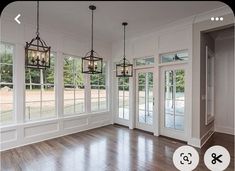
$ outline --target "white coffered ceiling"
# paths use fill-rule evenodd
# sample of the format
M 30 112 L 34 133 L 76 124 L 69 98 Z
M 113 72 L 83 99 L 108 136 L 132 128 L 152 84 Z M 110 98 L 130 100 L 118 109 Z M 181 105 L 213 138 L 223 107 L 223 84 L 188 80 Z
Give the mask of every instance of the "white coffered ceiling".
M 218 8 L 226 5 L 218 1 L 144 1 L 96 1 L 92 2 L 84 1 L 44 1 L 40 3 L 40 24 L 55 29 L 79 35 L 90 36 L 90 28 L 91 16 L 88 7 L 91 3 L 97 6 L 97 10 L 95 12 L 94 25 L 95 37 L 109 43 L 122 37 L 122 22 L 126 20 L 129 24 L 127 29 L 128 37 L 133 37 L 150 32 L 162 26 L 177 20 Z M 36 1 L 17 1 L 8 5 L 4 10 L 1 17 L 14 18 L 19 12 L 21 15 L 22 22 L 35 23 L 36 15 Z

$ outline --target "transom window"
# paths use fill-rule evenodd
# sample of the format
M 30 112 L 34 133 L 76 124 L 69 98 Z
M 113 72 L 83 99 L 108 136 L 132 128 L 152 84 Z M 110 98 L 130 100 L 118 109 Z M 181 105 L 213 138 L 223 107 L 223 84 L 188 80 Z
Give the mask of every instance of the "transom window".
M 25 94 L 25 120 L 36 120 L 44 118 L 49 118 L 54 117 L 56 116 L 55 103 L 55 86 L 54 82 L 55 72 L 55 53 L 51 53 L 51 64 L 50 68 L 44 69 L 46 70 L 40 69 L 26 68 L 25 71 L 25 81 L 26 85 Z
M 136 67 L 148 65 L 153 65 L 154 63 L 154 57 L 146 57 L 144 58 L 138 58 L 134 60 L 135 65 Z
M 94 74 L 90 76 L 91 92 L 91 110 L 92 112 L 96 111 L 100 111 L 108 109 L 107 108 L 107 101 L 106 82 L 106 64 L 107 63 L 103 62 L 103 69 L 102 74 Z
M 118 94 L 119 92 L 118 99 L 118 104 L 119 114 L 119 118 L 129 120 L 129 78 L 125 77 L 119 77 L 118 80 Z
M 0 124 L 6 124 L 11 123 L 14 121 L 13 110 L 14 109 L 13 104 L 13 96 L 14 92 L 13 79 L 13 62 L 14 50 L 14 46 L 10 44 L 1 42 L 0 47 Z
M 82 73 L 81 67 L 81 63 L 82 61 L 80 57 L 71 56 L 69 55 L 65 55 L 64 60 L 64 114 L 67 115 L 80 114 L 85 112 L 85 95 L 84 76 Z
M 188 54 L 188 52 L 186 51 L 177 51 L 179 52 L 171 53 L 161 54 L 160 57 L 160 63 L 165 63 L 174 62 L 178 62 L 187 61 L 189 59 Z

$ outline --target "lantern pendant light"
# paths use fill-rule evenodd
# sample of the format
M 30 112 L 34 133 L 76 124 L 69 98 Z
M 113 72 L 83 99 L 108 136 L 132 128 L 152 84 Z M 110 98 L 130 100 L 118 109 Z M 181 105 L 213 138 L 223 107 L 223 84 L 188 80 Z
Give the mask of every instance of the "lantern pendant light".
M 116 77 L 132 77 L 133 75 L 133 64 L 132 64 L 126 59 L 125 48 L 125 35 L 126 29 L 125 29 L 128 24 L 127 22 L 123 22 L 122 24 L 124 28 L 124 52 L 123 59 L 117 64 L 116 65 Z
M 42 40 L 39 36 L 39 1 L 37 1 L 37 26 L 36 37 L 32 39 L 29 43 L 27 42 L 26 41 L 25 52 L 25 64 L 27 68 L 32 68 L 43 69 L 50 68 L 50 53 L 51 47 L 46 44 L 44 40 Z
M 91 74 L 98 74 L 102 73 L 103 59 L 99 57 L 99 55 L 94 51 L 93 46 L 93 15 L 94 11 L 96 8 L 96 6 L 92 5 L 90 5 L 89 8 L 92 12 L 92 16 L 91 33 L 91 51 L 87 52 L 85 56 L 85 57 L 82 58 L 82 73 Z

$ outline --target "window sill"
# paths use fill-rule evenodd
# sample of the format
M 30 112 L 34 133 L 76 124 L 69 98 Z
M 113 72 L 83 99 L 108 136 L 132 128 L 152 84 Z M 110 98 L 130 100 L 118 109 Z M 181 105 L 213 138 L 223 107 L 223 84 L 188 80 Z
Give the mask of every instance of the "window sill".
M 100 111 L 94 112 L 96 111 L 89 113 L 85 113 L 77 114 L 63 115 L 60 119 L 66 118 L 64 119 L 68 118 L 79 117 L 83 117 L 95 115 L 101 115 L 105 113 L 108 113 L 109 111 L 110 110 L 105 110 L 104 111 Z
M 66 115 L 68 116 L 64 115 L 59 117 L 50 118 L 46 119 L 34 120 L 30 121 L 26 121 L 22 123 L 14 123 L 5 125 L 1 125 L 0 128 L 1 131 L 4 131 L 13 129 L 17 129 L 18 126 L 25 126 L 38 125 L 51 123 L 59 121 L 59 120 L 75 118 L 80 117 L 87 117 L 91 116 L 107 114 L 107 113 L 111 111 L 108 110 L 106 110 L 102 111 L 93 112 L 86 114 L 87 113 L 72 115 Z

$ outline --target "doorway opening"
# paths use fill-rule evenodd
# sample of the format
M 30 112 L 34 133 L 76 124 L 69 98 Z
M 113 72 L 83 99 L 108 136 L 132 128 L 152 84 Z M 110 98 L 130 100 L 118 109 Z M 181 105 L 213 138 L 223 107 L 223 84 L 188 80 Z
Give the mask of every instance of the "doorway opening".
M 204 115 L 201 120 L 201 133 L 202 135 L 207 131 L 213 127 L 216 132 L 219 132 L 234 135 L 234 26 L 226 26 L 228 27 L 218 28 L 219 29 L 203 32 L 201 35 L 201 60 L 202 70 L 201 70 L 204 74 L 201 75 L 201 96 L 205 99 L 202 103 L 202 111 L 201 115 Z
M 136 117 L 135 123 L 136 121 L 136 128 L 147 131 L 152 132 L 153 132 L 153 108 L 154 104 L 153 89 L 153 68 L 143 68 L 145 69 L 140 69 L 136 70 L 136 115 L 135 119 Z

